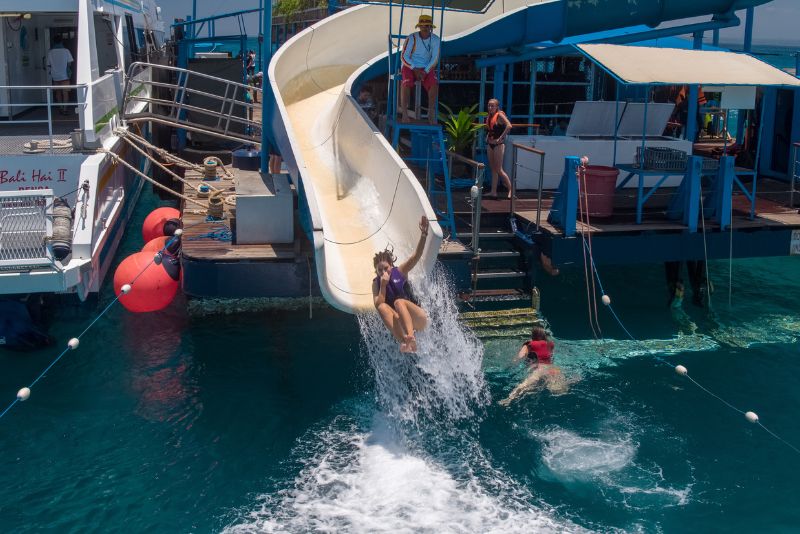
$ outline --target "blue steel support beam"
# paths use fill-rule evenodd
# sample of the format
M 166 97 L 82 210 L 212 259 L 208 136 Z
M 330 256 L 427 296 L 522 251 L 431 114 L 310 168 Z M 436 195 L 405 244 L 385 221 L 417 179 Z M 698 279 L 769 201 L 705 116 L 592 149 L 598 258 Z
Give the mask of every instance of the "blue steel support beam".
M 720 158 L 718 174 L 717 174 L 712 195 L 711 204 L 713 211 L 713 220 L 718 223 L 723 231 L 729 228 L 731 223 L 731 211 L 733 186 L 735 175 L 734 162 L 735 164 L 735 158 L 731 156 L 724 156 Z
M 698 97 L 699 93 L 699 88 L 696 84 L 689 87 L 688 104 L 688 110 L 686 134 L 686 139 L 693 142 L 695 141 L 697 134 Z M 697 31 L 694 35 L 693 49 L 702 49 L 703 33 Z
M 700 197 L 702 193 L 702 173 L 703 157 L 691 156 L 687 166 L 687 175 L 685 179 L 687 182 L 688 194 L 684 208 L 683 223 L 688 226 L 689 232 L 693 233 L 697 232 L 698 226 L 698 219 L 700 215 Z
M 576 226 L 579 188 L 577 174 L 578 168 L 580 164 L 580 158 L 573 156 L 565 157 L 565 170 L 560 182 L 557 193 L 552 205 L 548 220 L 551 224 L 557 225 L 564 233 L 566 237 L 574 236 L 576 232 Z
M 493 90 L 494 94 L 493 97 L 499 101 L 501 107 L 503 104 L 503 92 L 504 80 L 506 65 L 496 65 L 494 71 Z
M 746 10 L 746 16 L 743 49 L 745 53 L 751 53 L 752 49 L 752 44 L 754 20 L 754 8 L 751 7 Z M 743 110 L 739 110 L 737 117 L 736 141 L 740 146 L 744 140 L 744 131 L 745 119 L 747 112 Z
M 263 37 L 261 51 L 262 60 L 264 67 L 262 79 L 262 124 L 261 147 L 261 173 L 268 173 L 268 163 L 270 148 L 274 143 L 271 125 L 271 115 L 274 108 L 273 103 L 275 98 L 270 89 L 269 76 L 267 70 L 271 59 L 272 51 L 272 38 L 271 34 L 272 24 L 272 12 L 271 8 L 267 8 L 262 11 L 262 33 Z M 265 1 L 265 4 L 271 5 L 270 1 Z
M 743 45 L 744 52 L 749 53 L 752 51 L 753 28 L 754 24 L 754 8 L 750 6 L 746 11 L 745 31 L 744 36 L 744 47 Z
M 171 27 L 197 25 L 195 24 L 204 23 L 213 20 L 217 20 L 261 11 L 260 7 L 251 9 L 244 10 L 217 15 L 200 19 L 193 17 L 189 18 L 185 21 L 181 21 L 171 24 Z

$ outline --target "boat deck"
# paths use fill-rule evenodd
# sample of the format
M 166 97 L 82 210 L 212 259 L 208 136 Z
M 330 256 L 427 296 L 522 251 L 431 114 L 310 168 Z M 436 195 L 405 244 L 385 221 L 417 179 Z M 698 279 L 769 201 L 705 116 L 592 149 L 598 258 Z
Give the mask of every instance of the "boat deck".
M 47 110 L 42 108 L 36 108 L 16 116 L 13 121 L 0 120 L 0 155 L 12 155 L 29 154 L 30 140 L 38 141 L 40 152 L 33 153 L 51 153 L 49 144 L 50 134 L 48 124 Z M 62 115 L 55 113 L 52 117 L 52 125 L 53 153 L 60 154 L 73 153 L 70 132 L 80 127 L 78 116 L 74 114 Z M 33 123 L 25 121 L 45 121 Z

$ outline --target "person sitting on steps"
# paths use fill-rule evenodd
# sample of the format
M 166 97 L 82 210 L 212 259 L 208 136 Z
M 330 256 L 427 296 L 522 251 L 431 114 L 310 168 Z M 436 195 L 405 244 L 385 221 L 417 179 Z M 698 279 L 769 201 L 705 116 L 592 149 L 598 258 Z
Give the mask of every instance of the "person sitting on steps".
M 400 342 L 400 351 L 406 353 L 416 352 L 417 346 L 415 331 L 425 330 L 427 323 L 427 313 L 415 302 L 407 276 L 421 258 L 429 228 L 429 221 L 424 215 L 420 221 L 419 226 L 421 233 L 420 239 L 412 256 L 398 267 L 394 266 L 396 259 L 389 249 L 374 254 L 373 263 L 377 275 L 373 280 L 372 288 L 374 304 L 384 323 L 396 340 Z
M 415 85 L 416 81 L 420 81 L 428 94 L 429 124 L 437 124 L 437 110 L 438 81 L 436 75 L 436 67 L 439 58 L 440 38 L 431 32 L 434 27 L 431 15 L 419 15 L 417 26 L 419 31 L 411 34 L 407 37 L 403 46 L 401 56 L 402 66 L 401 70 L 402 78 L 400 96 L 400 102 L 401 122 L 408 123 L 408 106 L 411 88 Z

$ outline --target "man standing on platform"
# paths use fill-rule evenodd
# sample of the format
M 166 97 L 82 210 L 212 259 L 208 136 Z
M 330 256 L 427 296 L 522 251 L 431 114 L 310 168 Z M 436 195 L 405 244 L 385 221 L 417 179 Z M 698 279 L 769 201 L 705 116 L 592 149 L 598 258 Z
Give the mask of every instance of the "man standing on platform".
M 411 88 L 415 85 L 416 81 L 420 81 L 428 95 L 428 116 L 430 124 L 435 124 L 437 120 L 437 107 L 438 81 L 436 75 L 436 67 L 439 58 L 440 44 L 440 38 L 432 33 L 434 27 L 432 16 L 423 14 L 419 16 L 417 27 L 419 31 L 411 34 L 406 38 L 401 55 L 402 67 L 401 71 L 402 77 L 400 100 L 401 122 L 408 122 L 408 106 Z

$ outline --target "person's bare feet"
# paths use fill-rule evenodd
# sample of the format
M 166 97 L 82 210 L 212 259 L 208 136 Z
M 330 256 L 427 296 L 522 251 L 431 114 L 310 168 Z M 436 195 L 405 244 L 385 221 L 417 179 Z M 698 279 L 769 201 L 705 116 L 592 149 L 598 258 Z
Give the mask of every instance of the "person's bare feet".
M 399 349 L 401 353 L 408 353 L 412 352 L 406 342 L 404 342 L 400 344 Z
M 404 337 L 404 344 L 407 345 L 408 351 L 409 352 L 416 352 L 417 348 L 416 338 L 412 335 L 407 335 L 405 336 Z

